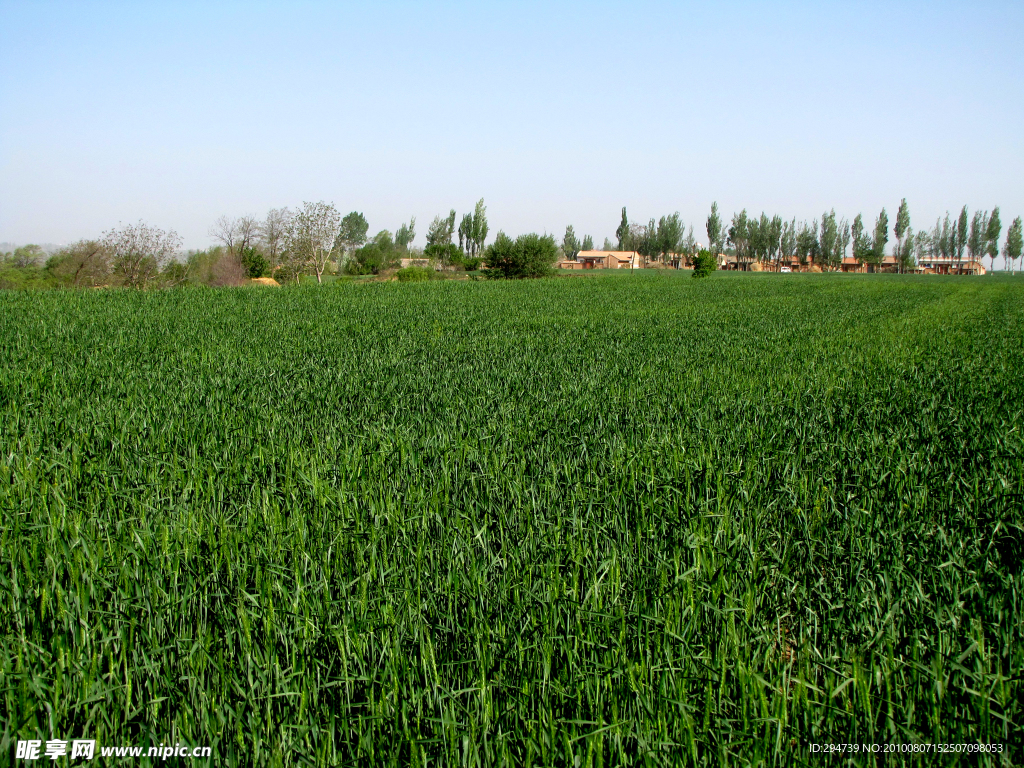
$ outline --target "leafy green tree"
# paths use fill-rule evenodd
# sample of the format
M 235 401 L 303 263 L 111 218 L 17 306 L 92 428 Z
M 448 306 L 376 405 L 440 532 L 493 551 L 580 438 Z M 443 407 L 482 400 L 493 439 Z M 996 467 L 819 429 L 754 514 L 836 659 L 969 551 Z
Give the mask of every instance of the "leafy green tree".
M 953 246 L 957 262 L 961 262 L 963 258 L 964 252 L 968 239 L 968 210 L 966 204 L 962 209 L 957 221 L 954 236 Z
M 404 251 L 408 250 L 415 238 L 415 217 L 411 217 L 410 223 L 401 225 L 396 232 L 394 240 L 397 248 Z
M 781 239 L 783 227 L 783 222 L 780 216 L 774 215 L 769 223 L 768 230 L 768 251 L 767 256 L 770 261 L 777 261 L 781 252 Z
M 995 206 L 988 220 L 987 233 L 987 244 L 986 251 L 991 260 L 990 265 L 990 269 L 994 269 L 994 261 L 999 252 L 999 245 L 998 243 L 1001 230 L 1001 225 L 999 207 Z
M 971 220 L 967 242 L 967 249 L 970 260 L 977 259 L 984 254 L 987 246 L 988 212 L 976 211 Z
M 447 218 L 441 218 L 440 215 L 436 216 L 429 227 L 426 237 L 428 246 L 433 245 L 446 245 L 450 244 L 455 230 L 456 211 L 452 208 Z
M 694 258 L 693 263 L 694 267 L 692 275 L 693 278 L 703 278 L 708 276 L 717 269 L 717 257 L 709 250 L 705 249 L 701 249 Z
M 721 251 L 724 241 L 724 226 L 719 213 L 717 202 L 713 202 L 711 212 L 706 221 L 706 230 L 708 237 L 708 249 L 716 254 Z
M 858 213 L 853 222 L 851 231 L 853 246 L 853 255 L 859 262 L 863 263 L 864 255 L 869 249 L 865 243 L 864 230 L 862 215 Z
M 657 250 L 661 255 L 663 261 L 668 254 L 677 253 L 680 249 L 684 234 L 684 227 L 678 211 L 669 216 L 660 217 L 657 227 Z
M 747 221 L 747 250 L 751 261 L 760 261 L 761 257 L 762 234 L 761 231 L 761 219 L 754 217 L 750 217 Z
M 562 251 L 565 259 L 570 260 L 574 260 L 581 249 L 578 241 L 575 235 L 573 227 L 569 224 L 566 228 L 562 243 Z
M 732 218 L 732 223 L 728 230 L 728 241 L 732 244 L 735 249 L 737 262 L 745 266 L 750 261 L 750 256 L 748 251 L 749 239 L 749 219 L 746 210 L 744 209 L 738 214 L 734 214 Z
M 909 208 L 906 199 L 902 198 L 895 221 L 894 232 L 897 242 L 896 251 L 900 265 L 900 270 L 903 271 L 903 264 L 906 254 L 903 245 L 904 238 L 910 227 L 910 219 Z
M 78 287 L 103 285 L 109 283 L 111 272 L 109 255 L 103 244 L 95 240 L 82 240 L 61 249 L 48 260 L 47 268 L 64 284 Z
M 818 223 L 815 221 L 810 224 L 805 222 L 801 224 L 796 239 L 796 254 L 801 264 L 806 264 L 813 263 L 818 256 L 820 248 L 817 234 L 818 230 Z
M 593 239 L 591 235 L 586 235 L 583 239 L 582 246 L 581 250 L 585 251 L 589 251 L 594 250 L 594 243 Z
M 915 268 L 915 242 L 913 229 L 908 225 L 896 249 L 896 254 L 898 262 L 899 270 L 902 274 Z
M 493 244 L 486 249 L 484 258 L 486 266 L 485 274 L 489 278 L 526 278 L 541 277 L 549 274 L 558 254 L 558 249 L 552 235 L 524 234 L 513 240 L 500 231 Z
M 629 245 L 630 227 L 627 215 L 626 207 L 622 207 L 621 220 L 615 233 L 618 240 L 618 251 L 625 250 L 627 245 Z
M 835 262 L 835 255 L 837 251 L 839 240 L 839 230 L 834 209 L 823 214 L 820 227 L 819 250 L 819 259 L 829 266 L 833 266 Z
M 14 250 L 11 259 L 12 265 L 18 268 L 27 268 L 39 266 L 42 259 L 45 254 L 41 246 L 34 244 L 29 244 L 24 246 L 18 247 Z
M 793 258 L 796 254 L 796 239 L 797 231 L 795 218 L 790 222 L 784 223 L 782 234 L 780 238 L 780 253 L 782 258 L 787 261 Z
M 1018 216 L 1013 221 L 1007 231 L 1005 244 L 1003 250 L 1003 256 L 1009 264 L 1011 274 L 1013 274 L 1014 264 L 1022 255 L 1022 245 L 1024 245 L 1024 228 L 1022 228 L 1022 219 Z
M 884 207 L 876 220 L 872 241 L 872 247 L 870 253 L 871 260 L 869 263 L 876 265 L 880 265 L 884 259 L 885 249 L 888 239 L 888 216 Z
M 472 219 L 472 225 L 470 233 L 470 248 L 468 249 L 472 258 L 477 258 L 483 249 L 489 232 L 489 226 L 486 214 L 486 208 L 483 197 L 476 204 Z
M 646 226 L 642 225 L 635 225 L 631 227 L 630 242 L 631 248 L 644 257 L 644 264 L 646 265 L 650 258 L 658 253 L 659 246 L 657 234 L 657 225 L 653 217 Z
M 447 267 L 457 267 L 463 265 L 466 256 L 464 251 L 452 242 L 438 242 L 430 244 L 425 247 L 423 252 L 425 257 L 435 260 Z
M 239 255 L 240 262 L 248 278 L 259 278 L 268 273 L 269 265 L 264 256 L 255 247 L 249 246 L 242 249 Z
M 399 256 L 399 251 L 389 231 L 382 229 L 372 240 L 355 251 L 346 263 L 346 272 L 357 275 L 378 274 L 398 262 Z
M 459 240 L 459 248 L 468 250 L 473 233 L 473 217 L 472 213 L 465 213 L 461 220 L 457 232 Z
M 839 269 L 846 254 L 846 251 L 852 239 L 851 226 L 845 219 L 842 219 L 839 225 L 839 236 L 837 246 L 837 250 L 832 256 L 829 262 L 830 268 Z
M 350 255 L 367 242 L 368 223 L 364 216 L 361 212 L 353 211 L 341 219 L 339 231 L 334 246 L 333 252 L 338 261 L 339 267 L 346 256 Z

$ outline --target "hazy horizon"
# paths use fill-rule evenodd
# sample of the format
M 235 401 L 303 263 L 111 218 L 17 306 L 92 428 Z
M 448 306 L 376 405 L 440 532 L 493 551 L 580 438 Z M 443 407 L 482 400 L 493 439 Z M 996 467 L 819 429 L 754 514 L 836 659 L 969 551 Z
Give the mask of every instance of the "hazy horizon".
M 0 169 L 0 241 L 64 244 L 139 219 L 180 233 L 187 249 L 213 244 L 207 230 L 219 216 L 262 215 L 270 208 L 323 199 L 367 215 L 372 233 L 417 217 L 417 246 L 434 214 L 469 211 L 480 196 L 486 200 L 492 232 L 547 231 L 560 237 L 567 223 L 599 244 L 613 234 L 623 205 L 636 222 L 678 211 L 700 239 L 712 200 L 727 219 L 739 209 L 810 220 L 827 210 L 872 221 L 884 205 L 892 220 L 901 198 L 908 198 L 914 229 L 929 228 L 947 211 L 1001 208 L 1004 228 L 1023 211 L 1020 91 L 1024 10 L 1019 4 L 761 4 L 559 3 L 431 4 L 198 3 L 61 2 L 38 4 L 0 0 Z

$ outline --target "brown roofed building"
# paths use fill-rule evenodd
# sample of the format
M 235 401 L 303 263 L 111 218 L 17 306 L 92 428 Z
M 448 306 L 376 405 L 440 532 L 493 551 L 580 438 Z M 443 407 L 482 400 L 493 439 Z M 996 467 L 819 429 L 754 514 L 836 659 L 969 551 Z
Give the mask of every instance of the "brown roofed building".
M 575 260 L 565 260 L 558 263 L 558 269 L 627 269 L 640 267 L 643 259 L 637 251 L 580 251 Z

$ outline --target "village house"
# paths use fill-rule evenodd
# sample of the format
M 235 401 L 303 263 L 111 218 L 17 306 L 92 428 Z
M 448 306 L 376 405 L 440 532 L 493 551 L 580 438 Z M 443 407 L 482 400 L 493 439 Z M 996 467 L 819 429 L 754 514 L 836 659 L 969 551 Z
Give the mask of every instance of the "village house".
M 948 256 L 940 256 L 932 257 L 926 256 L 919 260 L 918 269 L 926 274 L 959 275 L 985 275 L 987 271 L 980 260 L 971 259 L 963 260 Z
M 564 260 L 558 263 L 557 267 L 561 269 L 623 269 L 637 268 L 641 267 L 643 262 L 639 253 L 635 251 L 580 251 L 575 260 Z
M 853 257 L 846 257 L 842 260 L 841 269 L 844 272 L 861 273 L 894 273 L 899 272 L 899 263 L 897 258 L 892 255 L 885 255 L 880 264 L 871 264 L 860 261 Z

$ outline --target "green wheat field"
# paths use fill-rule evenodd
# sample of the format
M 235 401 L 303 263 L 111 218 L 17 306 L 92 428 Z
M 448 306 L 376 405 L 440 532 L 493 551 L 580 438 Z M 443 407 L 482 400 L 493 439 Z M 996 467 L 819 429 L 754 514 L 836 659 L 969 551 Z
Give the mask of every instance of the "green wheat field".
M 1004 752 L 962 759 L 1005 766 L 1024 760 L 1024 278 L 718 274 L 705 281 L 651 270 L 514 282 L 338 283 L 323 287 L 0 293 L 0 753 L 11 756 L 16 739 L 90 738 L 104 743 L 211 745 L 214 765 L 610 766 L 847 764 L 848 756 L 811 754 L 813 743 L 1001 743 Z M 852 765 L 941 764 L 952 756 L 860 754 Z

